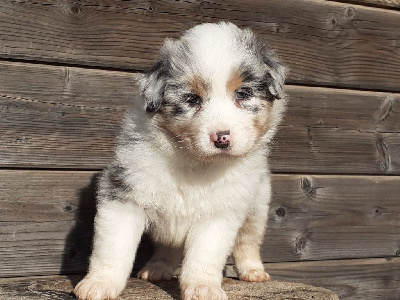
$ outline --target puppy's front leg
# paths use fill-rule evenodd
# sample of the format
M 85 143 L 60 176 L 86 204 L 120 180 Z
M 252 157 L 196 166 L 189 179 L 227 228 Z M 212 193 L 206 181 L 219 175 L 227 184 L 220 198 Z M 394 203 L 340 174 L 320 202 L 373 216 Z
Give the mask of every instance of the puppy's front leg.
M 93 300 L 116 299 L 125 286 L 131 271 L 136 251 L 145 226 L 145 214 L 143 210 L 133 203 L 115 200 L 113 201 L 106 201 L 99 204 L 97 214 L 95 220 L 95 232 L 92 255 L 91 255 L 89 271 L 87 275 L 76 287 L 74 292 L 79 300 Z
M 248 213 L 246 220 L 240 229 L 236 239 L 235 245 L 233 248 L 233 254 L 237 271 L 240 279 L 245 281 L 258 282 L 264 282 L 269 280 L 270 278 L 269 274 L 264 271 L 264 269 L 260 254 L 260 248 L 263 240 L 265 229 L 267 223 L 271 190 L 270 176 L 266 176 L 260 185 L 256 200 L 252 209 Z
M 185 243 L 185 252 L 180 279 L 183 300 L 205 299 L 224 300 L 228 299 L 226 293 L 221 289 L 222 273 L 224 265 L 232 247 L 238 230 L 242 222 L 227 216 L 220 216 L 204 220 L 196 225 L 190 230 Z

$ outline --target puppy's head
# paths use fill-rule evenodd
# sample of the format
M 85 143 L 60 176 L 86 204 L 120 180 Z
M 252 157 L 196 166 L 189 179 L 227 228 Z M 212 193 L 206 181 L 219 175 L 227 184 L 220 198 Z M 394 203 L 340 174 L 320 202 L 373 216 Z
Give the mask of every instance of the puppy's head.
M 145 102 L 145 109 L 153 124 L 160 128 L 175 147 L 189 152 L 197 157 L 230 156 L 242 156 L 268 142 L 273 136 L 285 107 L 285 95 L 283 89 L 286 73 L 286 69 L 270 49 L 263 45 L 249 29 L 242 30 L 230 23 L 200 24 L 187 31 L 179 41 L 166 40 L 161 51 L 161 58 L 151 71 L 140 79 L 141 92 Z

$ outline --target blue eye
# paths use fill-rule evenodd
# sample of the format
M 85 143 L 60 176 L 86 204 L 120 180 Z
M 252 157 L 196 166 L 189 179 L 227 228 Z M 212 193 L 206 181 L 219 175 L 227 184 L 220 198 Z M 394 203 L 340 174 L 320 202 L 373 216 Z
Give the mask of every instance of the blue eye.
M 198 95 L 193 93 L 189 93 L 184 95 L 185 102 L 186 102 L 193 105 L 198 105 L 202 103 L 202 98 Z
M 236 100 L 243 101 L 241 100 L 246 100 L 250 99 L 253 95 L 253 93 L 251 89 L 250 88 L 242 87 L 235 91 L 235 96 Z

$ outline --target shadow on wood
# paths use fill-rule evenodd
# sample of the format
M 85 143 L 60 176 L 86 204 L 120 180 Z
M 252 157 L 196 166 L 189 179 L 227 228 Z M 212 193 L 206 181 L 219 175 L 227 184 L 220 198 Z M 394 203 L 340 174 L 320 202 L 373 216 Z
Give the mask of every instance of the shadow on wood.
M 81 278 L 67 274 L 82 273 L 86 274 L 88 270 L 90 256 L 94 233 L 94 220 L 96 212 L 96 203 L 95 198 L 97 182 L 100 173 L 97 173 L 92 176 L 90 183 L 79 191 L 79 202 L 76 208 L 68 206 L 64 209 L 69 210 L 74 210 L 75 220 L 75 224 L 66 237 L 65 246 L 60 273 L 68 276 L 73 286 L 74 286 L 79 282 Z M 150 258 L 153 252 L 153 247 L 150 238 L 146 235 L 144 235 L 141 241 L 133 269 L 134 270 L 133 275 L 136 275 L 136 271 L 140 269 Z
M 79 273 L 86 273 L 88 269 L 89 259 L 93 237 L 94 219 L 96 211 L 95 198 L 95 188 L 97 181 L 98 175 L 97 173 L 92 176 L 90 183 L 79 191 L 79 202 L 74 211 L 75 219 L 75 224 L 68 234 L 65 243 L 65 247 L 63 255 L 63 259 L 60 271 L 61 274 Z M 75 276 L 71 276 L 70 279 L 73 285 L 77 284 L 78 280 Z M 74 209 L 72 206 L 64 208 L 67 209 Z

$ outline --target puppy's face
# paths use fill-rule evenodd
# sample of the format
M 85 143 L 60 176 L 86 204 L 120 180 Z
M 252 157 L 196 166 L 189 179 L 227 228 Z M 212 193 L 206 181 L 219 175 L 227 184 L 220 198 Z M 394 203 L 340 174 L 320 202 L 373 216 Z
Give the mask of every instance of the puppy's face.
M 226 23 L 199 25 L 190 30 L 178 41 L 167 40 L 162 50 L 162 57 L 150 73 L 143 77 L 141 81 L 142 93 L 146 101 L 146 112 L 151 115 L 152 122 L 166 134 L 175 147 L 186 150 L 195 157 L 204 158 L 218 156 L 243 156 L 271 139 L 285 106 L 283 87 L 285 72 L 283 65 L 258 41 L 251 31 L 238 29 L 235 25 Z

